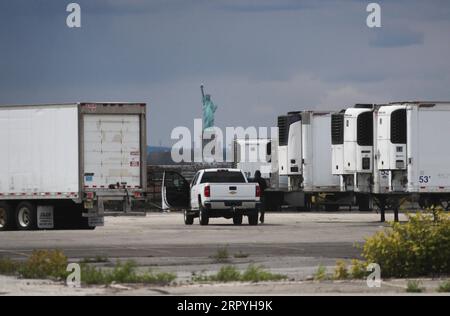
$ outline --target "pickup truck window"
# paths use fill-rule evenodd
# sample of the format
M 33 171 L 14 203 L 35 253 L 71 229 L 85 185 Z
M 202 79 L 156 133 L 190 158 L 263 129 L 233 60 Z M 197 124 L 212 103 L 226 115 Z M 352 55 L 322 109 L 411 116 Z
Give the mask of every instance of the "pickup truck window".
M 201 179 L 201 183 L 246 183 L 246 179 L 245 178 L 241 172 L 219 171 L 215 171 L 217 172 L 205 172 L 202 177 Z

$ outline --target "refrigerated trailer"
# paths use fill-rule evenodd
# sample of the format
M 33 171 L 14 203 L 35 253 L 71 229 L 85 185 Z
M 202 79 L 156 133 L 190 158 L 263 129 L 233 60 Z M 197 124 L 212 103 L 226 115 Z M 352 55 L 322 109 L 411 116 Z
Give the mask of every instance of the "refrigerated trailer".
M 332 166 L 331 126 L 332 111 L 300 111 L 292 112 L 278 118 L 279 126 L 279 141 L 284 147 L 278 157 L 280 175 L 284 172 L 288 178 L 288 190 L 292 204 L 306 209 L 317 208 L 322 204 L 328 210 L 333 211 L 338 210 L 340 206 L 351 206 L 356 204 L 354 192 L 341 192 L 340 178 L 333 175 Z
M 146 188 L 146 103 L 107 103 L 80 103 L 64 104 L 0 106 L 0 230 L 16 229 L 23 230 L 62 228 L 94 228 L 103 224 L 105 204 L 110 201 L 122 202 L 125 211 L 129 211 L 133 201 L 143 199 Z
M 397 102 L 379 106 L 374 113 L 374 141 L 375 153 L 373 193 L 383 198 L 396 199 L 398 205 L 404 197 L 416 202 L 422 207 L 428 207 L 442 205 L 447 209 L 450 201 L 450 150 L 449 146 L 450 124 L 450 102 L 430 102 L 416 101 L 412 102 Z

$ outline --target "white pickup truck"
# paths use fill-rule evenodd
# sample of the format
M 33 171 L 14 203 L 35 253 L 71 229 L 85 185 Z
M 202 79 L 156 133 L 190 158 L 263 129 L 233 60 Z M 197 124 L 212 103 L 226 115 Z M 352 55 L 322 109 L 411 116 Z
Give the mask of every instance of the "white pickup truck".
M 163 203 L 172 208 L 184 208 L 184 220 L 186 225 L 192 225 L 196 217 L 199 217 L 200 225 L 208 225 L 210 218 L 215 218 L 222 217 L 233 220 L 234 225 L 242 225 L 243 216 L 247 216 L 249 225 L 258 225 L 258 212 L 261 192 L 258 183 L 249 183 L 242 171 L 238 169 L 205 169 L 197 172 L 190 185 L 190 196 L 186 194 L 187 183 L 176 174 L 166 174 L 163 187 L 163 194 L 164 198 Z M 186 204 L 190 205 L 186 207 L 182 207 Z M 185 202 L 189 199 L 189 203 Z

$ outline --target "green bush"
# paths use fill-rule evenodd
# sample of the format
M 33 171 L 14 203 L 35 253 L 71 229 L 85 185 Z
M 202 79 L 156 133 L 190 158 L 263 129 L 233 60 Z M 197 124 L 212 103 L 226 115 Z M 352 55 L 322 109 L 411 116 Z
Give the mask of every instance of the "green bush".
M 349 278 L 349 274 L 347 269 L 347 265 L 345 261 L 343 260 L 339 260 L 336 262 L 336 266 L 334 271 L 333 278 L 335 280 L 344 280 Z
M 279 281 L 288 278 L 284 275 L 271 273 L 271 272 L 265 270 L 260 266 L 250 265 L 244 272 L 241 278 L 243 280 L 241 281 L 253 282 L 274 281 Z
M 399 223 L 390 223 L 390 227 L 382 231 L 367 239 L 364 245 L 362 255 L 368 263 L 376 263 L 380 265 L 383 277 L 415 277 L 420 276 L 450 274 L 450 215 L 441 211 L 436 212 L 417 213 L 413 215 L 407 214 L 409 221 L 403 224 Z
M 216 274 L 210 275 L 206 275 L 203 273 L 199 274 L 193 273 L 192 278 L 192 282 L 224 282 L 222 283 L 231 282 L 253 282 L 274 281 L 278 281 L 283 280 L 288 278 L 284 275 L 271 273 L 271 272 L 264 269 L 261 266 L 249 265 L 246 270 L 242 273 L 234 266 L 230 265 L 227 265 L 222 267 Z
M 240 281 L 241 277 L 241 275 L 237 268 L 233 266 L 226 266 L 222 267 L 216 275 L 212 277 L 212 280 L 220 282 L 225 282 Z
M 313 277 L 315 281 L 322 281 L 327 279 L 328 278 L 327 271 L 326 267 L 321 264 L 320 264 L 315 273 Z
M 421 282 L 414 280 L 409 280 L 407 284 L 406 292 L 411 293 L 422 293 L 424 290 L 421 285 L 422 285 Z
M 32 279 L 46 278 L 63 279 L 69 274 L 66 270 L 68 264 L 68 260 L 64 253 L 58 250 L 35 250 L 25 263 L 21 265 L 19 269 L 19 273 L 23 278 Z
M 3 259 L 4 258 L 0 259 L 0 274 L 5 275 L 13 275 L 17 274 L 18 268 L 19 270 L 20 265 L 19 263 L 11 260 L 12 259 L 7 258 Z
M 355 259 L 354 259 L 351 261 L 350 272 L 349 271 L 350 276 L 354 279 L 362 279 L 368 276 L 369 274 L 369 272 L 367 272 L 367 263 L 363 261 Z
M 450 281 L 446 281 L 444 282 L 439 285 L 438 292 L 443 293 L 450 293 Z
M 152 284 L 165 285 L 169 284 L 176 279 L 176 275 L 171 273 L 158 273 L 151 271 L 143 273 L 137 273 L 136 271 L 137 265 L 132 261 L 128 261 L 124 263 L 118 262 L 112 270 L 101 269 L 90 266 L 86 264 L 82 264 L 81 269 L 81 279 L 82 283 L 90 285 L 110 284 L 114 282 L 116 283 L 141 284 Z

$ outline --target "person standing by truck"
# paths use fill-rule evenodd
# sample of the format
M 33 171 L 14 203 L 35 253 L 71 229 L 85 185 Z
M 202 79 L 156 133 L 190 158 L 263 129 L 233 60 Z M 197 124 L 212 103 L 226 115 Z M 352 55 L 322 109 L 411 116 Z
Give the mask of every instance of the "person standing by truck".
M 255 171 L 254 179 L 253 179 L 255 183 L 258 183 L 260 190 L 261 194 L 260 199 L 260 209 L 259 207 L 260 215 L 260 222 L 264 224 L 265 216 L 265 210 L 266 212 L 265 205 L 265 193 L 264 193 L 267 188 L 267 184 L 265 179 L 262 178 L 260 170 L 256 170 L 258 171 Z

